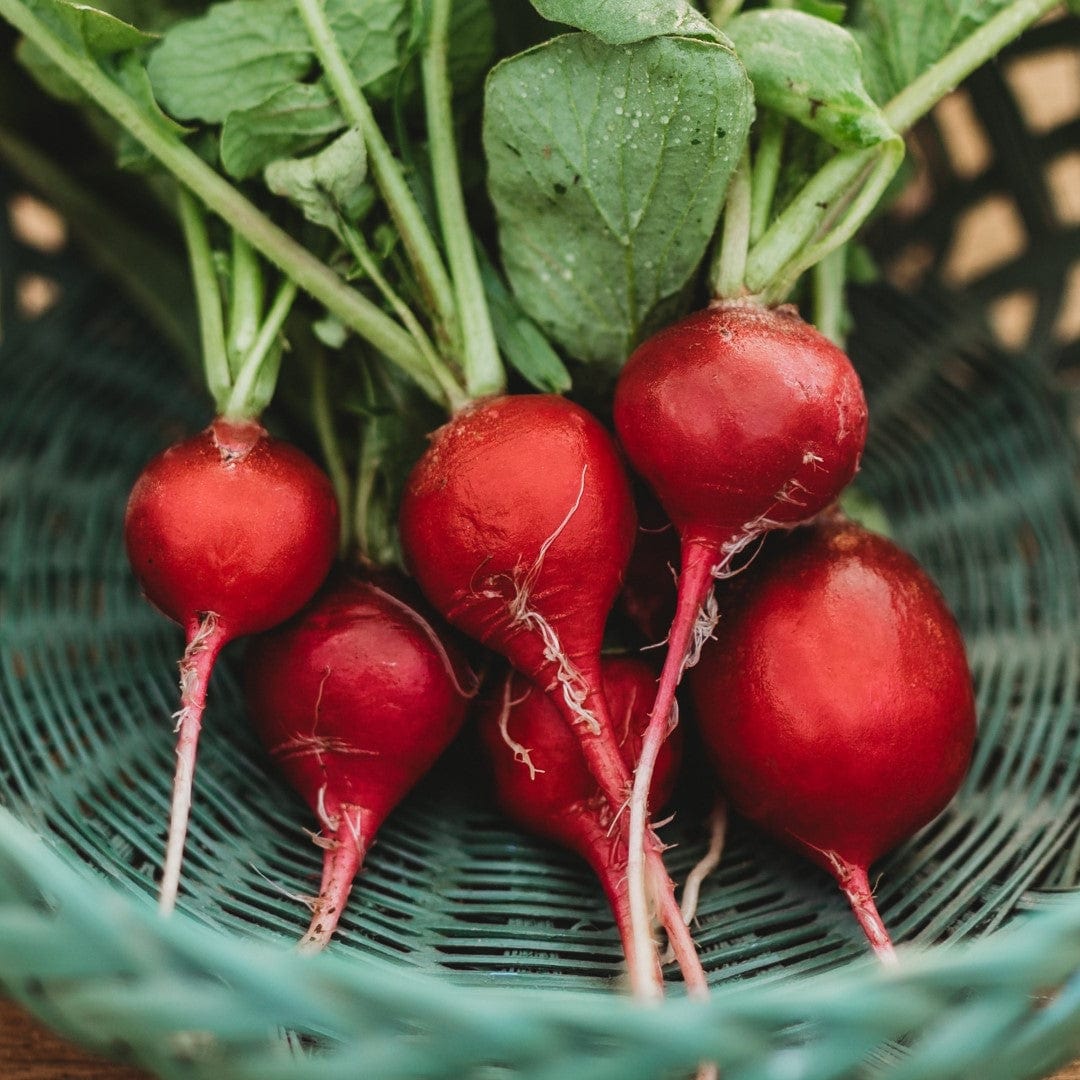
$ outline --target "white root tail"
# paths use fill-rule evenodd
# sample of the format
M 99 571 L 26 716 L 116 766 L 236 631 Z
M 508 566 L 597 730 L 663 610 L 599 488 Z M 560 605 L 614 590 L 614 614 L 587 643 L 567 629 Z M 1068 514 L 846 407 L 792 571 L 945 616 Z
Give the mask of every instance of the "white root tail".
M 524 765 L 528 768 L 531 780 L 545 771 L 535 766 L 531 759 L 531 751 L 513 739 L 509 732 L 509 720 L 512 709 L 525 700 L 531 692 L 531 687 L 527 689 L 523 695 L 515 700 L 511 700 L 511 693 L 513 676 L 510 672 L 506 678 L 504 685 L 502 706 L 499 717 L 499 731 L 504 742 L 513 753 L 515 761 Z
M 689 926 L 695 917 L 699 899 L 701 886 L 706 879 L 720 863 L 726 839 L 728 817 L 726 801 L 722 797 L 718 797 L 711 811 L 709 820 L 710 834 L 710 841 L 706 851 L 687 876 L 681 901 L 681 911 L 684 922 Z
M 166 916 L 175 909 L 192 802 L 192 792 L 198 744 L 209 679 L 216 659 L 227 638 L 216 613 L 206 611 L 188 630 L 188 641 L 179 666 L 181 699 L 177 719 L 176 769 L 174 775 L 168 831 L 162 876 L 159 891 L 159 911 Z

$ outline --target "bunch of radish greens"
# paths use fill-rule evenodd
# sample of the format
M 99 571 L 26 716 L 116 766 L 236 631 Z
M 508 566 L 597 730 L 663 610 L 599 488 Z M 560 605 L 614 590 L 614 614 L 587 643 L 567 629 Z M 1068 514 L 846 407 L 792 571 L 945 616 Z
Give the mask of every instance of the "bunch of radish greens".
M 175 906 L 209 675 L 224 645 L 253 634 L 245 670 L 252 723 L 316 817 L 325 868 L 304 947 L 326 945 L 382 820 L 475 714 L 498 800 L 513 819 L 580 852 L 595 869 L 616 914 L 634 994 L 649 999 L 663 992 L 659 926 L 691 993 L 706 993 L 706 978 L 665 866 L 655 815 L 672 793 L 681 732 L 677 692 L 688 669 L 687 723 L 696 720 L 730 805 L 833 873 L 882 959 L 894 957 L 867 880 L 869 864 L 940 811 L 961 782 L 975 736 L 971 681 L 958 631 L 935 588 L 908 555 L 844 518 L 834 504 L 857 470 L 869 422 L 861 385 L 843 349 L 845 280 L 864 261 L 856 233 L 895 185 L 907 130 L 960 80 L 1055 6 L 1050 0 L 806 0 L 762 6 L 715 0 L 704 11 L 676 0 L 290 0 L 114 0 L 105 10 L 59 0 L 0 0 L 0 12 L 22 36 L 17 56 L 46 90 L 81 109 L 94 136 L 139 177 L 187 252 L 212 423 L 150 462 L 132 490 L 125 523 L 129 558 L 149 600 L 184 628 L 176 773 L 161 889 L 162 910 Z M 25 146 L 17 164 L 47 186 L 63 169 Z M 662 650 L 643 651 L 615 609 L 635 615 Z M 266 418 L 307 440 L 311 457 L 263 427 Z

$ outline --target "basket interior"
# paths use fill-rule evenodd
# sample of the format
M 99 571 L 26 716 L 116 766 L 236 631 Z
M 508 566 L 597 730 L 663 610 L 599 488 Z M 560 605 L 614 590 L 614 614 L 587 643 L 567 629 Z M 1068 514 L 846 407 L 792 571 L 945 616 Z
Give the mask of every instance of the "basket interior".
M 881 285 L 856 292 L 851 350 L 871 400 L 871 436 L 858 486 L 885 511 L 894 538 L 916 555 L 942 588 L 965 633 L 976 681 L 980 731 L 975 763 L 959 797 L 936 822 L 877 866 L 879 908 L 898 943 L 929 943 L 984 934 L 1080 885 L 1080 510 L 1067 406 L 1051 385 L 1070 380 L 1077 335 L 1061 317 L 1077 262 L 1077 229 L 1048 187 L 1051 165 L 1076 145 L 1076 118 L 1047 131 L 1030 131 L 1010 102 L 1006 68 L 980 74 L 971 92 L 992 152 L 984 169 L 970 176 L 946 153 L 940 127 L 923 131 L 923 162 L 934 197 L 881 227 L 879 241 L 899 254 L 889 271 L 908 291 Z M 164 347 L 70 254 L 46 259 L 5 235 L 0 261 L 6 304 L 0 366 L 5 392 L 0 408 L 0 800 L 78 866 L 104 877 L 136 903 L 152 907 L 173 763 L 171 730 L 181 633 L 144 603 L 126 566 L 121 530 L 125 492 L 149 455 L 208 420 L 207 405 Z M 458 981 L 583 989 L 607 987 L 619 971 L 619 942 L 600 891 L 576 859 L 507 827 L 491 809 L 468 734 L 385 825 L 332 948 L 340 954 L 376 956 Z M 201 752 L 180 907 L 185 916 L 243 937 L 291 943 L 307 925 L 301 897 L 316 892 L 321 852 L 305 838 L 311 815 L 277 778 L 247 728 L 237 682 L 242 645 L 227 650 L 214 680 Z M 713 981 L 768 980 L 830 968 L 866 954 L 842 897 L 825 876 L 736 822 L 720 866 L 703 887 L 695 936 Z M 953 237 L 967 207 L 1007 191 L 1028 231 L 1006 264 L 975 274 L 962 301 L 954 289 Z M 699 784 L 664 831 L 672 875 L 681 880 L 703 851 L 707 794 Z M 15 286 L 27 272 L 59 282 L 59 299 L 38 319 L 19 319 Z M 999 303 L 1019 282 L 1034 295 L 1034 314 L 1011 340 L 994 333 Z M 1076 19 L 1025 38 L 1027 51 L 1076 44 Z M 1019 132 L 1036 167 L 1021 175 L 1010 166 Z

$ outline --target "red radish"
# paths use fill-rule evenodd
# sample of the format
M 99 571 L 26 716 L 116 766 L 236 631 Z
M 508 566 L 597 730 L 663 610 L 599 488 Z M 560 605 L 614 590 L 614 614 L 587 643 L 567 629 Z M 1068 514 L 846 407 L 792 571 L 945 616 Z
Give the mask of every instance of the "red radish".
M 548 698 L 521 675 L 507 675 L 479 713 L 479 730 L 492 766 L 496 795 L 501 808 L 516 823 L 571 850 L 586 860 L 598 877 L 611 906 L 629 964 L 635 963 L 625 878 L 627 850 L 625 821 L 620 824 L 586 765 L 579 744 Z M 639 659 L 604 659 L 603 664 L 603 689 L 617 729 L 617 736 L 625 762 L 632 769 L 647 720 L 655 682 L 654 671 Z M 667 739 L 659 757 L 650 794 L 654 805 L 664 805 L 673 792 L 681 747 L 679 738 Z M 632 982 L 651 981 L 661 987 L 661 971 L 654 951 L 649 970 L 632 974 Z
M 410 474 L 401 507 L 401 537 L 407 560 L 427 598 L 451 623 L 500 654 L 549 693 L 563 716 L 578 732 L 587 757 L 606 794 L 620 807 L 627 799 L 629 777 L 610 728 L 600 684 L 600 650 L 605 626 L 634 540 L 635 520 L 629 484 L 613 441 L 598 421 L 582 408 L 556 395 L 522 395 L 486 399 L 467 408 L 433 435 L 431 445 Z
M 422 612 L 393 592 L 365 579 L 343 578 L 333 582 L 290 622 L 250 642 L 245 667 L 246 698 L 252 723 L 283 774 L 316 814 L 323 831 L 315 841 L 325 852 L 322 882 L 309 929 L 299 944 L 306 952 L 323 948 L 332 937 L 365 856 L 385 818 L 449 745 L 463 723 L 468 699 L 475 693 L 475 680 L 455 648 L 443 640 Z
M 635 538 L 635 517 L 629 483 L 612 438 L 588 411 L 556 395 L 520 395 L 485 399 L 463 410 L 433 435 L 431 444 L 410 475 L 402 502 L 400 522 L 402 543 L 409 564 L 426 596 L 449 622 L 507 658 L 514 667 L 542 687 L 578 736 L 586 761 L 614 811 L 623 810 L 631 788 L 631 774 L 622 755 L 601 689 L 600 652 L 605 625 Z M 672 892 L 655 837 L 649 837 L 650 880 L 658 897 Z M 653 950 L 647 898 L 637 923 L 636 951 L 643 958 Z M 692 986 L 704 991 L 704 974 Z M 631 970 L 646 971 L 644 960 Z
M 835 876 L 874 948 L 885 961 L 893 959 L 892 945 L 874 904 L 867 873 L 872 862 L 934 818 L 957 791 L 969 763 L 976 731 L 972 683 L 961 635 L 938 590 L 913 559 L 888 540 L 841 518 L 795 532 L 741 585 L 689 680 L 699 726 L 733 808 L 798 850 Z
M 271 438 L 257 422 L 216 419 L 206 430 L 165 450 L 147 465 L 134 484 L 125 512 L 125 541 L 132 568 L 148 600 L 185 629 L 186 647 L 180 666 L 177 759 L 167 845 L 159 898 L 161 912 L 170 912 L 175 905 L 191 802 L 197 747 L 210 674 L 222 646 L 238 637 L 266 630 L 294 614 L 321 585 L 334 559 L 338 534 L 338 509 L 329 479 L 307 456 L 287 443 Z
M 648 482 L 680 535 L 681 569 L 667 653 L 635 780 L 631 804 L 630 893 L 636 919 L 646 904 L 641 854 L 651 773 L 661 741 L 677 720 L 674 695 L 683 670 L 692 665 L 717 616 L 711 592 L 713 578 L 730 575 L 733 560 L 770 530 L 807 521 L 830 504 L 855 474 L 865 441 L 868 415 L 859 379 L 846 355 L 788 308 L 768 309 L 741 302 L 719 302 L 657 333 L 634 352 L 623 369 L 615 391 L 614 416 L 617 434 L 633 466 Z
M 676 591 L 676 568 L 679 563 L 679 536 L 653 496 L 642 487 L 635 491 L 639 525 L 632 554 L 624 576 L 623 586 L 618 599 L 618 606 L 649 645 L 661 644 L 674 615 Z

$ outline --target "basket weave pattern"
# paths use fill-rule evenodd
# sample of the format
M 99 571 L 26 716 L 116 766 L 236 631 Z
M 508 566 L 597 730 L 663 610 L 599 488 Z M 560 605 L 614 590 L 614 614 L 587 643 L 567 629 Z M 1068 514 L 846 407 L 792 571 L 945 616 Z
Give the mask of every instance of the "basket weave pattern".
M 122 554 L 124 496 L 138 468 L 156 449 L 207 420 L 206 404 L 134 318 L 72 259 L 41 260 L 0 232 L 5 334 L 0 357 L 0 753 L 0 983 L 61 1031 L 108 1053 L 129 1054 L 165 1077 L 272 1078 L 569 1077 L 655 1080 L 716 1059 L 725 1077 L 1015 1078 L 1039 1075 L 1080 1053 L 1080 503 L 1068 413 L 1051 385 L 1070 382 L 1077 338 L 1060 333 L 1070 266 L 1078 265 L 1078 223 L 1066 221 L 1046 177 L 1076 142 L 1078 117 L 1045 132 L 1028 131 L 1009 91 L 1007 61 L 968 84 L 991 153 L 981 172 L 962 175 L 933 126 L 921 141 L 933 199 L 880 226 L 876 239 L 910 289 L 864 288 L 852 299 L 857 329 L 850 347 L 869 395 L 873 428 L 858 486 L 885 509 L 894 536 L 920 559 L 943 588 L 969 642 L 981 727 L 975 763 L 960 796 L 940 819 L 880 865 L 879 906 L 903 953 L 899 972 L 878 970 L 829 879 L 739 826 L 702 895 L 695 934 L 716 992 L 706 1005 L 673 997 L 661 1009 L 643 1010 L 610 990 L 620 947 L 601 895 L 575 860 L 518 834 L 492 814 L 466 740 L 389 822 L 354 895 L 332 955 L 301 959 L 287 948 L 307 923 L 299 897 L 316 889 L 320 853 L 302 835 L 309 815 L 278 781 L 246 728 L 235 679 L 239 652 L 227 653 L 211 692 L 179 916 L 162 923 L 152 905 L 172 768 L 171 720 L 179 633 L 141 600 Z M 998 192 L 1012 200 L 1027 231 L 1021 252 L 970 280 L 963 297 L 950 290 L 950 253 L 965 209 Z M 38 321 L 18 322 L 12 285 L 29 269 L 58 278 L 62 299 Z M 665 831 L 673 876 L 683 877 L 706 843 L 693 806 Z M 994 335 L 993 306 L 1021 286 L 1035 295 L 1034 315 L 1007 349 Z M 1014 58 L 1078 44 L 1080 19 L 1042 26 L 1013 51 Z M 903 251 L 922 251 L 916 276 L 904 270 Z

